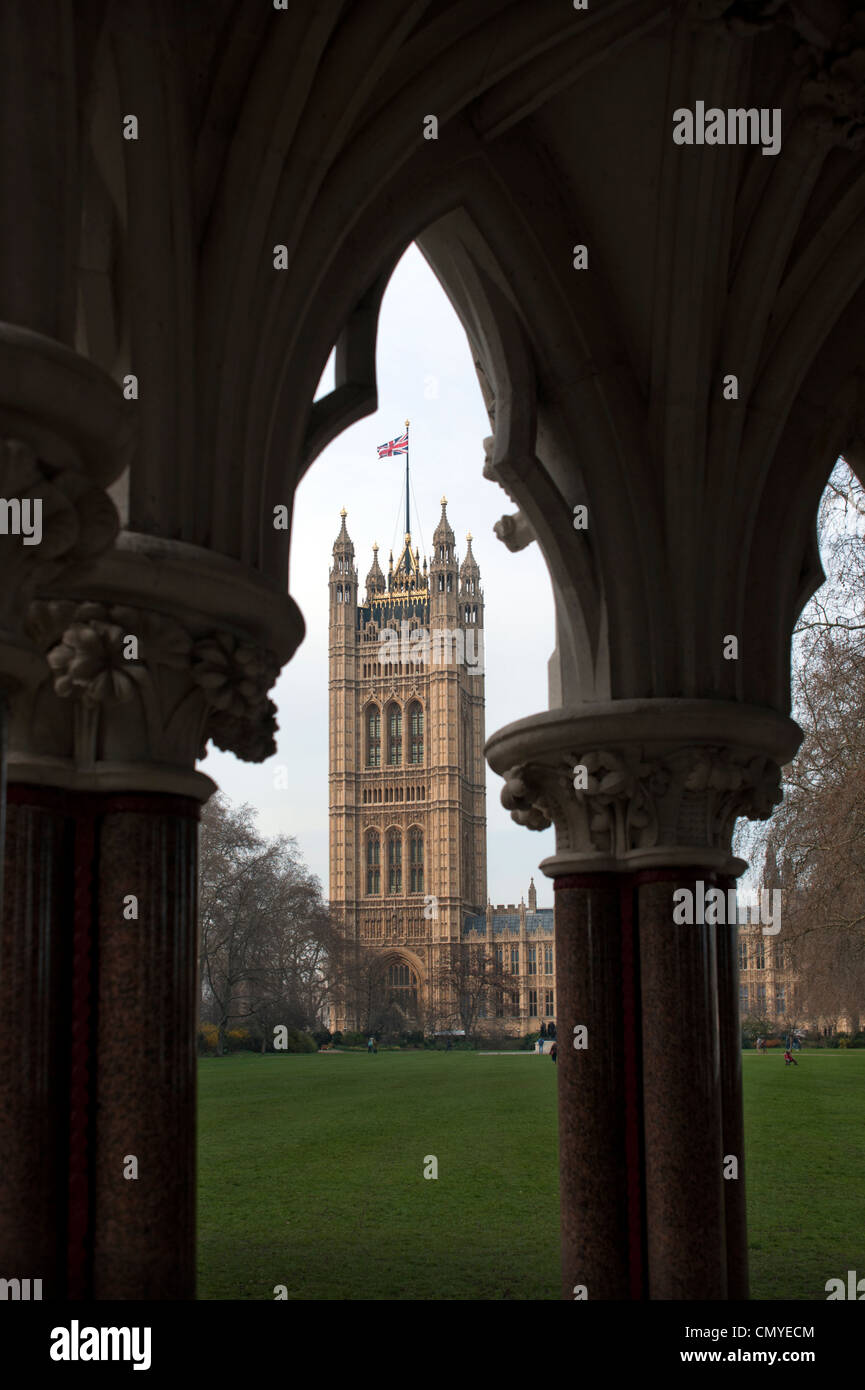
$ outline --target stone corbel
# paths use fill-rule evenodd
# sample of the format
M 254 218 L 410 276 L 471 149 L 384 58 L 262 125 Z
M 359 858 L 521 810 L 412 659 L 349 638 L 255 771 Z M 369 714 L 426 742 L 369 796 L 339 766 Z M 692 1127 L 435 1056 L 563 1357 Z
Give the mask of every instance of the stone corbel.
M 496 535 L 507 547 L 513 553 L 520 551 L 526 547 L 537 538 L 526 516 L 521 510 L 512 515 L 506 515 L 494 524 L 493 530 Z

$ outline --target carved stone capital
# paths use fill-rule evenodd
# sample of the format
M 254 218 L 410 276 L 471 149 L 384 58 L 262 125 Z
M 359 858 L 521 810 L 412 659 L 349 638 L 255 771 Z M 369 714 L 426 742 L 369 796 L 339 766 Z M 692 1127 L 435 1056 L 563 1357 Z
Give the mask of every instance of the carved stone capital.
M 792 721 L 767 710 L 715 701 L 659 700 L 618 702 L 553 711 L 509 726 L 492 737 L 487 746 L 488 761 L 506 780 L 500 797 L 516 822 L 533 830 L 556 826 L 556 854 L 540 865 L 548 875 L 697 865 L 736 875 L 746 866 L 731 855 L 731 840 L 736 818 L 767 819 L 781 798 L 780 768 L 793 757 L 802 735 Z
M 288 595 L 275 595 L 240 565 L 181 544 L 127 537 L 93 574 L 88 598 L 47 597 L 31 601 L 27 616 L 27 637 L 46 662 L 47 677 L 35 692 L 17 696 L 11 703 L 9 774 L 11 781 L 31 781 L 86 789 L 171 791 L 207 798 L 214 788 L 210 779 L 194 770 L 195 759 L 205 757 L 207 740 L 247 761 L 262 761 L 275 752 L 276 710 L 267 694 L 279 672 L 287 643 L 299 641 L 303 622 Z M 242 633 L 230 622 L 243 599 L 237 590 L 245 590 L 251 617 Z M 280 615 L 279 653 L 266 643 L 266 625 Z M 154 559 L 161 561 L 162 595 L 151 566 Z
M 793 60 L 805 77 L 798 97 L 804 125 L 819 142 L 858 150 L 865 141 L 865 17 L 860 10 L 846 13 L 844 5 L 797 4 L 784 0 L 753 0 L 745 5 L 736 0 L 691 0 L 689 14 L 692 27 L 725 36 L 730 40 L 749 40 L 772 28 L 786 28 L 792 35 L 794 46 Z
M 116 509 L 103 488 L 120 474 L 127 460 L 133 436 L 133 417 L 116 384 L 104 373 L 65 346 L 13 325 L 0 324 L 0 686 L 13 689 L 36 684 L 45 674 L 44 659 L 27 639 L 25 620 L 29 601 L 39 589 L 59 583 L 72 569 L 82 572 L 114 543 L 119 525 Z
M 852 150 L 859 150 L 865 142 L 865 17 L 860 12 L 842 31 L 837 44 L 827 53 L 813 53 L 811 73 L 802 86 L 799 103 L 808 125 L 830 143 Z

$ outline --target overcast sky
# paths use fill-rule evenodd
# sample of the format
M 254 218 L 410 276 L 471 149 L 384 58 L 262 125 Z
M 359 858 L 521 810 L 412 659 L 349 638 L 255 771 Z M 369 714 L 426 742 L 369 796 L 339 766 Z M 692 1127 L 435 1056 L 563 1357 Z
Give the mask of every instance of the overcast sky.
M 262 833 L 295 835 L 305 860 L 328 893 L 328 568 L 344 505 L 362 587 L 372 560 L 372 543 L 378 540 L 383 570 L 404 526 L 404 459 L 378 460 L 377 445 L 403 432 L 405 418 L 411 419 L 412 539 L 427 556 L 444 493 L 460 562 L 464 556 L 466 531 L 471 531 L 485 600 L 486 737 L 506 723 L 547 708 L 547 661 L 554 645 L 553 601 L 547 570 L 536 543 L 513 555 L 492 533 L 493 522 L 515 508 L 499 486 L 483 478 L 483 438 L 491 433 L 465 335 L 439 284 L 414 245 L 397 266 L 382 304 L 377 351 L 380 411 L 347 430 L 317 459 L 296 492 L 288 589 L 303 613 L 308 634 L 271 693 L 278 710 L 277 754 L 263 764 L 248 764 L 213 748 L 200 766 L 232 801 L 254 806 Z M 552 906 L 552 883 L 536 870 L 539 861 L 554 851 L 553 830 L 538 833 L 516 826 L 500 803 L 501 779 L 487 768 L 488 896 L 494 904 L 520 902 L 534 873 L 539 906 Z M 332 388 L 332 364 L 328 364 L 318 394 Z

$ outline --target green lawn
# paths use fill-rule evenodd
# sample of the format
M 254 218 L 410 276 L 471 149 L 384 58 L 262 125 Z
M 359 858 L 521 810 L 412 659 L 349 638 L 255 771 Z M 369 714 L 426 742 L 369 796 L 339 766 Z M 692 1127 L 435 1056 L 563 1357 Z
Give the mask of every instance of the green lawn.
M 826 1280 L 836 1277 L 846 1280 L 848 1268 L 865 1276 L 865 1050 L 794 1053 L 799 1067 L 784 1067 L 783 1055 L 743 1053 L 747 1194 L 752 1298 L 826 1300 Z
M 382 1052 L 372 1059 L 364 1054 L 239 1056 L 200 1062 L 199 1080 L 199 1299 L 273 1300 L 275 1285 L 286 1285 L 289 1299 L 558 1299 L 559 1273 L 555 1067 L 531 1054 L 487 1058 L 472 1053 Z M 784 1067 L 781 1055 L 744 1053 L 752 1298 L 825 1299 L 824 1282 L 853 1268 L 865 1275 L 865 1052 L 800 1053 L 798 1069 Z M 431 1154 L 438 1159 L 438 1180 L 423 1179 L 424 1159 Z

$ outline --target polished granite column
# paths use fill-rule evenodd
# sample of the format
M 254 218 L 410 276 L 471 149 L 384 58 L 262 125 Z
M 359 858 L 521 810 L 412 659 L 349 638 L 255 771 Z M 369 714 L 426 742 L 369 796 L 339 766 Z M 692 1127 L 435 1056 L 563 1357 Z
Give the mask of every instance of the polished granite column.
M 556 887 L 557 1026 L 560 1045 L 559 1107 L 564 1297 L 573 1300 L 575 1284 L 590 1298 L 717 1300 L 748 1297 L 735 927 L 701 922 L 696 908 L 697 884 L 721 888 L 729 915 L 727 891 L 747 866 L 730 851 L 737 816 L 766 819 L 780 798 L 780 769 L 794 754 L 802 735 L 791 720 L 769 709 L 727 701 L 658 698 L 563 706 L 507 726 L 487 741 L 487 758 L 505 780 L 500 799 L 518 824 L 537 831 L 555 825 L 557 849 L 540 866 Z M 691 920 L 674 919 L 676 889 L 695 895 Z M 588 1027 L 588 1048 L 573 1049 L 573 1025 Z
M 16 1023 L 0 1027 L 0 1243 L 6 1264 L 18 1276 L 43 1279 L 43 1299 L 186 1299 L 194 1297 L 194 1150 L 197 903 L 196 867 L 198 803 L 193 797 L 80 793 L 16 783 L 9 793 L 4 929 L 0 941 L 0 1018 Z
M 80 578 L 81 596 L 40 594 L 27 606 L 25 632 L 45 673 L 34 691 L 19 692 L 10 703 L 9 795 L 19 819 L 6 861 L 6 898 L 15 908 L 5 948 L 13 964 L 7 1009 L 0 1014 L 0 1052 L 13 1063 L 22 1033 L 46 1077 L 36 1097 L 9 1077 L 10 1099 L 3 1106 L 15 1176 L 5 1214 L 14 1226 L 18 1201 L 20 1230 L 36 1232 L 48 1260 L 49 1231 L 55 1233 L 53 1295 L 72 1300 L 187 1300 L 195 1297 L 195 1028 L 197 993 L 197 824 L 199 807 L 215 790 L 212 780 L 194 768 L 209 739 L 253 762 L 274 752 L 275 710 L 267 691 L 303 632 L 299 612 L 289 597 L 224 557 L 126 532 L 110 555 Z
M 714 926 L 673 922 L 673 892 L 680 887 L 694 892 L 696 878 L 713 883 L 712 871 L 690 872 L 678 869 L 636 875 L 639 933 L 646 1202 L 649 1282 L 648 1296 L 653 1299 L 720 1299 L 726 1297 L 726 1240 L 722 1164 L 721 1068 Z
M 721 1066 L 722 1148 L 725 1165 L 730 1174 L 724 1176 L 723 1187 L 725 1219 L 727 1267 L 727 1298 L 747 1300 L 749 1296 L 745 1175 L 745 1143 L 742 1092 L 738 949 L 738 923 L 716 927 L 719 1038 Z M 719 875 L 718 886 L 725 892 L 735 888 L 735 879 Z M 726 1163 L 728 1156 L 737 1159 L 737 1175 L 732 1177 L 732 1166 Z
M 640 1299 L 644 1289 L 644 1258 L 638 1024 L 638 983 L 633 924 L 616 875 L 571 875 L 555 879 L 556 979 L 563 1298 Z M 586 1036 L 575 1039 L 574 1026 L 586 1028 Z
M 93 1113 L 91 1140 L 93 1277 L 92 1296 L 97 1299 L 190 1299 L 195 1297 L 195 1035 L 197 972 L 197 828 L 199 805 L 193 798 L 149 795 L 103 797 L 98 819 L 94 914 L 96 929 Z
M 70 1053 L 70 1001 L 67 987 L 71 972 L 72 951 L 70 899 L 74 868 L 75 822 L 66 798 L 51 789 L 12 786 L 6 809 L 6 870 L 0 941 L 0 1243 L 3 1265 L 10 1277 L 42 1279 L 43 1299 L 65 1297 L 68 1183 L 68 1061 Z

